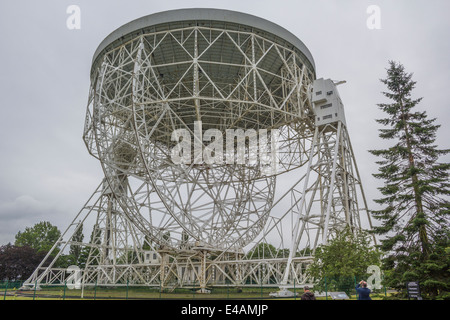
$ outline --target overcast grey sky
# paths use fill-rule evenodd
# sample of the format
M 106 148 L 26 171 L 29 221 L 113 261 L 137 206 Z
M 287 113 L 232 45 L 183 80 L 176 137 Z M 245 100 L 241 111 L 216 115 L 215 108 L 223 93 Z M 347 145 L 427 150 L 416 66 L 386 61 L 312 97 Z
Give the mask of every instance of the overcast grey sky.
M 378 125 L 374 119 L 383 117 L 375 104 L 386 101 L 380 92 L 385 90 L 379 79 L 384 77 L 389 60 L 401 61 L 417 82 L 415 97 L 424 97 L 419 109 L 424 110 L 441 125 L 437 142 L 440 148 L 450 148 L 449 106 L 448 102 L 450 58 L 449 27 L 450 0 L 385 1 L 345 0 L 221 0 L 176 1 L 132 0 L 121 1 L 89 0 L 17 1 L 1 0 L 0 5 L 1 66 L 0 79 L 0 107 L 2 112 L 0 131 L 0 245 L 13 242 L 16 233 L 41 221 L 49 221 L 63 231 L 81 208 L 104 176 L 99 163 L 89 155 L 81 138 L 83 129 L 89 86 L 89 75 L 91 60 L 96 48 L 107 35 L 120 26 L 139 17 L 165 10 L 200 7 L 227 9 L 252 14 L 271 21 L 287 29 L 305 43 L 315 59 L 317 76 L 337 80 L 347 80 L 346 84 L 339 87 L 346 111 L 347 124 L 370 207 L 375 208 L 372 199 L 379 197 L 377 189 L 381 182 L 371 177 L 377 170 L 376 159 L 366 150 L 385 147 L 389 143 L 378 138 Z M 65 24 L 69 15 L 65 12 L 69 5 L 78 5 L 81 10 L 81 30 L 69 30 Z M 381 29 L 368 29 L 366 22 L 370 16 L 367 12 L 368 5 L 377 5 L 380 9 Z

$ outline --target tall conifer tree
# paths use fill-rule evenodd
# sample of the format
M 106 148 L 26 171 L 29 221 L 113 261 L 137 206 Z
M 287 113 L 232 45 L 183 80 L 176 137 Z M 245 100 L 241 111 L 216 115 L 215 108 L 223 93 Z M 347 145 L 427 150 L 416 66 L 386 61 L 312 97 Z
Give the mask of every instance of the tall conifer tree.
M 78 265 L 79 261 L 82 251 L 82 246 L 78 243 L 82 243 L 84 238 L 83 229 L 83 224 L 80 225 L 80 226 L 74 234 L 71 240 L 71 241 L 76 243 L 78 244 L 72 244 L 69 251 L 70 257 L 70 263 L 76 265 Z
M 374 201 L 383 208 L 372 212 L 374 218 L 382 223 L 374 228 L 374 233 L 382 236 L 381 249 L 386 252 L 384 267 L 389 270 L 387 280 L 390 285 L 399 289 L 403 288 L 406 281 L 419 280 L 428 292 L 434 295 L 448 290 L 449 284 L 448 268 L 449 259 L 449 172 L 450 164 L 438 162 L 441 156 L 448 154 L 450 150 L 439 150 L 435 144 L 437 130 L 440 126 L 434 123 L 436 119 L 429 119 L 425 111 L 418 111 L 414 108 L 421 102 L 422 98 L 412 99 L 412 92 L 416 84 L 412 79 L 412 74 L 406 72 L 402 64 L 390 60 L 386 79 L 381 80 L 388 90 L 382 94 L 391 102 L 378 104 L 379 108 L 386 113 L 386 118 L 376 120 L 384 126 L 379 132 L 380 137 L 394 143 L 387 149 L 369 151 L 383 160 L 377 161 L 380 171 L 373 176 L 384 181 L 384 186 L 379 188 L 383 197 Z

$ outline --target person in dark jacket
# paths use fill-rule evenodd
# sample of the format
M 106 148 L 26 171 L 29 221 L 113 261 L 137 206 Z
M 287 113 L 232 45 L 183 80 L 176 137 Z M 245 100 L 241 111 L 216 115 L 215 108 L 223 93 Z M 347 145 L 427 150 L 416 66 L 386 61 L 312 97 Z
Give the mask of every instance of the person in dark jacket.
M 316 300 L 314 293 L 310 291 L 308 286 L 305 286 L 304 288 L 304 292 L 302 296 L 301 295 L 301 300 Z
M 367 282 L 366 282 L 362 280 L 356 287 L 356 290 L 358 294 L 358 300 L 372 300 L 370 297 L 371 290 L 368 288 L 367 287 Z

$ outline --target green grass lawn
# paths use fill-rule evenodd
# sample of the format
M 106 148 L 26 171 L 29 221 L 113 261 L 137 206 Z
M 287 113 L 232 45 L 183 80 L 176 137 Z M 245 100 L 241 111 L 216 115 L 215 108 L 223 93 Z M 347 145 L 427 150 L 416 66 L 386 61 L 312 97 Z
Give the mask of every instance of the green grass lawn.
M 0 291 L 0 300 L 67 300 L 80 299 L 91 300 L 96 299 L 100 300 L 109 299 L 179 299 L 193 300 L 210 299 L 214 300 L 237 299 L 272 299 L 295 300 L 300 300 L 300 295 L 304 292 L 300 289 L 295 291 L 299 295 L 295 298 L 273 298 L 268 294 L 278 291 L 278 288 L 243 288 L 238 291 L 236 288 L 213 288 L 209 294 L 202 294 L 190 289 L 179 288 L 170 292 L 160 292 L 158 288 L 136 287 L 127 288 L 123 287 L 113 288 L 106 288 L 100 287 L 94 288 L 90 287 L 83 290 L 79 289 L 75 289 L 71 290 L 63 287 L 45 287 L 41 290 L 33 291 L 20 291 L 13 288 L 7 290 L 7 294 Z M 373 300 L 381 300 L 385 298 L 385 293 L 375 293 L 371 295 Z M 352 300 L 356 300 L 355 294 L 352 294 L 348 297 Z M 317 300 L 326 300 L 326 297 L 317 297 Z M 327 300 L 333 300 L 329 295 Z

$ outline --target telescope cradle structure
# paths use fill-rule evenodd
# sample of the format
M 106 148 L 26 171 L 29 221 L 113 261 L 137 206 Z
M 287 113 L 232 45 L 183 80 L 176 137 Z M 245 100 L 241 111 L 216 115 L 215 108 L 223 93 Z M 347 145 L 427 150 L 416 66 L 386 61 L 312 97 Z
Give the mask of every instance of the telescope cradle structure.
M 24 286 L 59 285 L 73 280 L 78 287 L 98 285 L 113 286 L 152 286 L 161 288 L 194 287 L 204 292 L 211 286 L 300 286 L 314 282 L 304 273 L 317 248 L 346 227 L 356 232 L 372 226 L 346 125 L 343 105 L 334 81 L 316 78 L 314 59 L 305 45 L 290 32 L 271 22 L 248 14 L 218 9 L 183 9 L 158 13 L 132 21 L 113 32 L 101 43 L 94 55 L 91 71 L 91 81 L 83 139 L 91 155 L 100 161 L 105 177 L 89 199 Z M 243 132 L 243 162 L 211 161 L 202 156 L 212 140 L 207 130 Z M 196 134 L 189 142 L 199 153 L 184 153 L 192 161 L 173 163 L 173 151 L 179 141 L 173 134 L 181 129 Z M 83 263 L 70 270 L 55 267 L 59 256 L 69 248 L 78 247 L 88 253 Z M 74 234 L 92 220 L 92 232 L 88 241 L 77 240 Z M 215 156 L 236 160 L 235 154 L 221 148 L 214 151 Z M 250 133 L 259 133 L 256 151 Z M 233 138 L 232 147 L 240 142 Z

